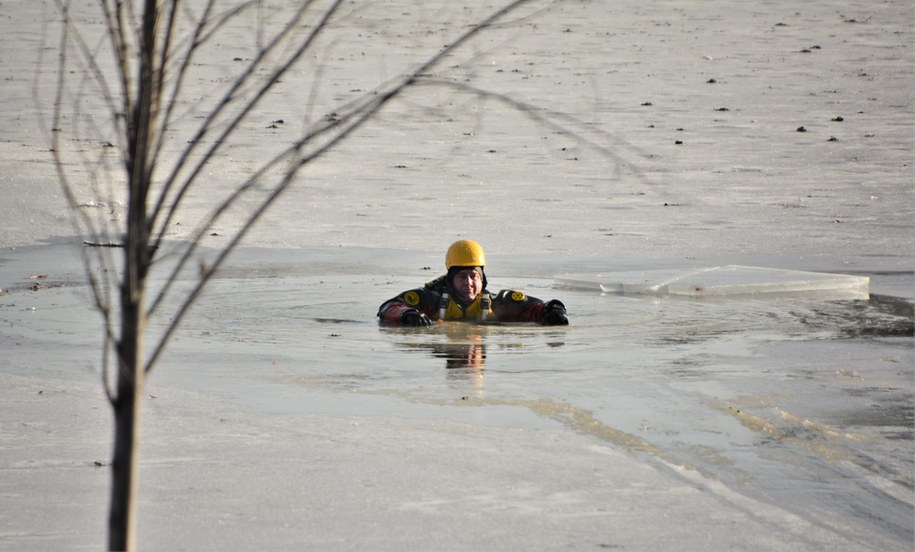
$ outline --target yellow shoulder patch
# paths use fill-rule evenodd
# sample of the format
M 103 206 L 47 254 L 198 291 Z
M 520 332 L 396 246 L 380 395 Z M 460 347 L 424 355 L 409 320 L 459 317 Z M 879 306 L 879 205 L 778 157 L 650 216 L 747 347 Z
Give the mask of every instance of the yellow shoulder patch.
M 415 306 L 419 304 L 420 298 L 417 292 L 413 291 L 409 291 L 404 294 L 404 300 L 407 304 L 411 306 Z
M 522 302 L 525 298 L 525 294 L 522 292 L 518 291 L 514 291 L 511 296 L 512 300 L 518 302 Z

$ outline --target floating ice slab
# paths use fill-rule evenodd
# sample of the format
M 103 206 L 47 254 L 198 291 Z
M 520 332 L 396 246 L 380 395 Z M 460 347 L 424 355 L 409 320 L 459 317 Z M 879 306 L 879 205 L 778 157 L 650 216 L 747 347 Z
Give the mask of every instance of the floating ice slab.
M 869 277 L 764 268 L 734 265 L 729 265 L 686 276 L 670 283 L 667 292 L 672 295 L 708 296 L 837 291 L 868 293 Z
M 686 272 L 682 270 L 668 269 L 662 269 L 635 271 L 622 271 L 597 274 L 565 274 L 555 277 L 557 284 L 564 288 L 589 290 L 630 295 L 640 294 L 661 295 L 666 294 L 669 284 L 681 278 L 706 271 L 711 269 L 705 268 Z
M 869 277 L 733 265 L 684 271 L 675 269 L 615 272 L 600 274 L 564 274 L 556 277 L 557 284 L 563 287 L 629 295 L 647 294 L 652 295 L 672 295 L 696 297 L 771 294 L 807 294 L 821 296 L 827 294 L 851 298 L 868 298 Z

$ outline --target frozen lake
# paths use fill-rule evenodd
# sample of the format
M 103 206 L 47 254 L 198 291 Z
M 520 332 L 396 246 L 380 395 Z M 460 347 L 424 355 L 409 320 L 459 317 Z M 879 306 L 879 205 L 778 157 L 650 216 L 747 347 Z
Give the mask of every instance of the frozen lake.
M 567 328 L 449 323 L 426 329 L 381 327 L 373 316 L 382 300 L 436 276 L 438 272 L 407 254 L 405 271 L 392 271 L 397 255 L 372 250 L 317 248 L 294 251 L 244 252 L 210 286 L 152 376 L 151 383 L 219 395 L 251 412 L 332 414 L 457 421 L 488 427 L 564 428 L 656 464 L 685 467 L 756 500 L 767 502 L 835 531 L 850 541 L 897 547 L 911 538 L 913 403 L 911 390 L 913 359 L 911 302 L 878 293 L 868 299 L 812 294 L 708 298 L 627 296 L 561 287 L 552 278 L 508 275 L 489 274 L 491 289 L 513 288 L 544 299 L 559 298 L 568 306 L 572 323 Z M 4 296 L 6 324 L 24 335 L 34 331 L 27 318 L 39 310 L 48 350 L 72 360 L 75 350 L 88 369 L 96 371 L 97 342 L 73 320 L 94 320 L 80 287 L 55 287 L 51 281 L 39 294 Z M 152 334 L 164 328 L 161 319 L 151 325 Z
M 420 76 L 412 88 L 325 156 L 312 160 L 206 290 L 151 375 L 144 399 L 139 544 L 147 549 L 488 550 L 911 550 L 915 520 L 913 200 L 913 31 L 911 2 L 674 2 L 534 2 Z M 59 127 L 48 113 L 57 96 L 59 16 L 52 2 L 19 2 L 0 34 L 6 64 L 0 164 L 0 288 L 0 450 L 0 549 L 102 548 L 110 480 L 111 414 L 100 384 L 100 318 L 89 305 L 85 275 L 73 255 L 84 239 L 119 242 L 126 219 L 122 140 L 109 124 L 120 120 L 76 65 Z M 207 114 L 259 52 L 265 33 L 290 15 L 295 3 L 255 3 L 194 59 L 156 170 L 158 183 L 187 149 L 221 144 L 161 236 L 172 241 L 157 253 L 157 270 L 173 261 L 172 245 L 189 240 L 209 212 L 277 152 L 412 71 L 496 6 L 408 0 L 349 4 L 331 32 L 245 119 L 233 139 L 195 136 Z M 539 298 L 564 300 L 572 319 L 569 327 L 443 325 L 426 329 L 381 328 L 373 317 L 381 301 L 438 276 L 448 243 L 472 237 L 486 248 L 490 289 L 517 288 Z M 870 299 L 824 293 L 710 298 L 618 294 L 576 287 L 558 275 L 685 271 L 735 265 L 870 277 Z M 270 176 L 203 234 L 206 247 L 223 247 L 276 181 Z M 102 16 L 88 4 L 70 12 L 94 50 Z M 61 191 L 51 149 L 61 154 L 76 197 L 70 209 Z M 101 226 L 97 237 L 71 226 L 80 214 Z M 153 336 L 166 328 L 168 307 L 149 326 Z M 179 287 L 191 285 L 198 272 L 196 257 Z

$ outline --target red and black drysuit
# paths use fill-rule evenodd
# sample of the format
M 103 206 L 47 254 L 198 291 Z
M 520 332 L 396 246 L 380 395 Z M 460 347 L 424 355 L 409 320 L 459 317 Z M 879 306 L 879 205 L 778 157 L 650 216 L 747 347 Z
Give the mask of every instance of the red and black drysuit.
M 377 314 L 381 322 L 397 324 L 418 325 L 428 325 L 433 320 L 457 320 L 487 322 L 529 322 L 547 325 L 568 325 L 565 306 L 557 299 L 546 302 L 518 291 L 503 290 L 494 296 L 485 288 L 485 276 L 483 290 L 471 303 L 463 304 L 457 300 L 450 285 L 451 277 L 450 273 L 427 283 L 423 287 L 404 292 L 382 304 Z

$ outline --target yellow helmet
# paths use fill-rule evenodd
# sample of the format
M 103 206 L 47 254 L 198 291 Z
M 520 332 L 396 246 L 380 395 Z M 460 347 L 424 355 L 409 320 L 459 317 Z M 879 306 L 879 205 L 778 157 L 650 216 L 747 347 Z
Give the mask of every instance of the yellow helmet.
M 482 246 L 478 243 L 472 240 L 461 240 L 452 244 L 448 249 L 445 260 L 446 268 L 449 270 L 453 267 L 485 267 L 485 256 Z

